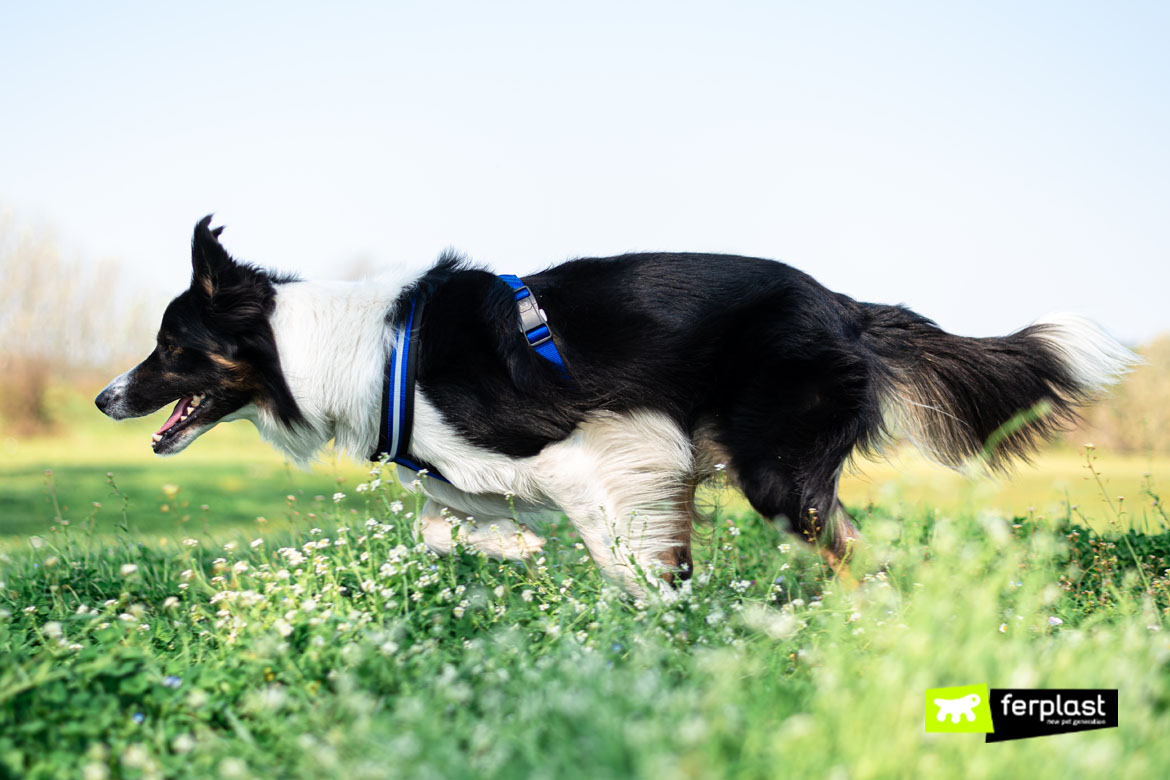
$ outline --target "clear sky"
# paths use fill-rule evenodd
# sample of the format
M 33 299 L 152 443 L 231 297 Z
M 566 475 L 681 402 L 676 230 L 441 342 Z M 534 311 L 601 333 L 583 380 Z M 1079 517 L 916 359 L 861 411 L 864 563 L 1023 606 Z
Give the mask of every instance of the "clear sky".
M 595 3 L 5 3 L 0 13 L 0 203 L 21 218 L 54 224 L 65 244 L 86 258 L 120 257 L 161 300 L 186 287 L 191 227 L 208 211 L 228 226 L 224 241 L 242 259 L 319 278 L 395 261 L 423 266 L 449 245 L 502 271 L 524 273 L 572 256 L 656 249 L 734 252 L 782 259 L 858 299 L 906 303 L 953 331 L 976 336 L 1005 333 L 1053 310 L 1091 315 L 1123 339 L 1139 342 L 1170 326 L 1170 3 L 981 2 Z

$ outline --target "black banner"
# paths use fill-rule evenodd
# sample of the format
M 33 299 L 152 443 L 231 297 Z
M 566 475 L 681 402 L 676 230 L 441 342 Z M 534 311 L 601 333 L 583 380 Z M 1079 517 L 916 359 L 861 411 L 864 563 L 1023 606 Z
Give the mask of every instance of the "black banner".
M 986 743 L 1074 732 L 1118 727 L 1118 689 L 990 689 L 990 704 L 994 733 L 986 734 Z

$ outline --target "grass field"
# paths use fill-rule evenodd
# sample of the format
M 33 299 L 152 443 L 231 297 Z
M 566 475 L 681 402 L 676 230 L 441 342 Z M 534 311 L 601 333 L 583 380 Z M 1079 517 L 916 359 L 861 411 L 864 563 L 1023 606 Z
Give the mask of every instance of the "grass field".
M 605 585 L 565 522 L 553 523 L 545 556 L 528 564 L 502 564 L 467 552 L 439 559 L 417 545 L 409 532 L 415 506 L 384 473 L 376 486 L 366 468 L 330 463 L 309 474 L 287 468 L 244 424 L 221 427 L 175 459 L 157 460 L 148 452 L 151 422 L 114 425 L 98 419 L 52 439 L 6 441 L 0 463 L 0 777 L 435 777 L 1050 777 L 1157 777 L 1170 763 L 1170 635 L 1165 630 L 1170 597 L 1170 541 L 1160 509 L 1142 489 L 1145 472 L 1166 473 L 1161 463 L 1099 455 L 1104 491 L 1076 453 L 1047 455 L 1012 483 L 967 480 L 913 461 L 871 465 L 841 488 L 867 539 L 852 566 L 857 585 L 828 576 L 819 557 L 745 509 L 733 494 L 713 493 L 719 509 L 697 544 L 695 576 L 672 600 L 630 601 Z M 980 735 L 924 734 L 924 689 L 978 683 L 999 687 L 1118 688 L 1121 728 L 986 745 Z M 1076 512 L 1058 508 L 1067 491 Z

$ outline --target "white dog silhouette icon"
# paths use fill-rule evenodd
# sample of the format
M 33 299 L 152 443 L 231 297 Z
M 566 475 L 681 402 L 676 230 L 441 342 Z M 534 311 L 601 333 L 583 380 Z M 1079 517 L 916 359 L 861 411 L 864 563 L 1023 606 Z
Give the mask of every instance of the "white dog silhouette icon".
M 938 708 L 937 720 L 942 723 L 949 714 L 952 723 L 958 724 L 961 716 L 972 722 L 976 719 L 973 709 L 981 703 L 981 697 L 977 694 L 971 694 L 955 699 L 934 698 L 934 703 Z

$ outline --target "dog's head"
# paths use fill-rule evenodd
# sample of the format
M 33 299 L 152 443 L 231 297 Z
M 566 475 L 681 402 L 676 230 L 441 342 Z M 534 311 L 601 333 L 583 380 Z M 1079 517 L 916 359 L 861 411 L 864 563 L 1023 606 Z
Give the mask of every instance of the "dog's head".
M 232 259 L 218 239 L 223 227 L 211 229 L 209 215 L 197 224 L 192 243 L 192 276 L 190 288 L 174 299 L 164 313 L 155 349 L 137 366 L 113 380 L 96 398 L 97 408 L 115 420 L 150 415 L 168 403 L 178 401 L 167 422 L 152 436 L 152 448 L 159 456 L 177 453 L 220 421 L 250 404 L 263 408 L 289 426 L 302 419 L 282 372 L 269 317 L 274 307 L 276 280 L 261 269 Z

